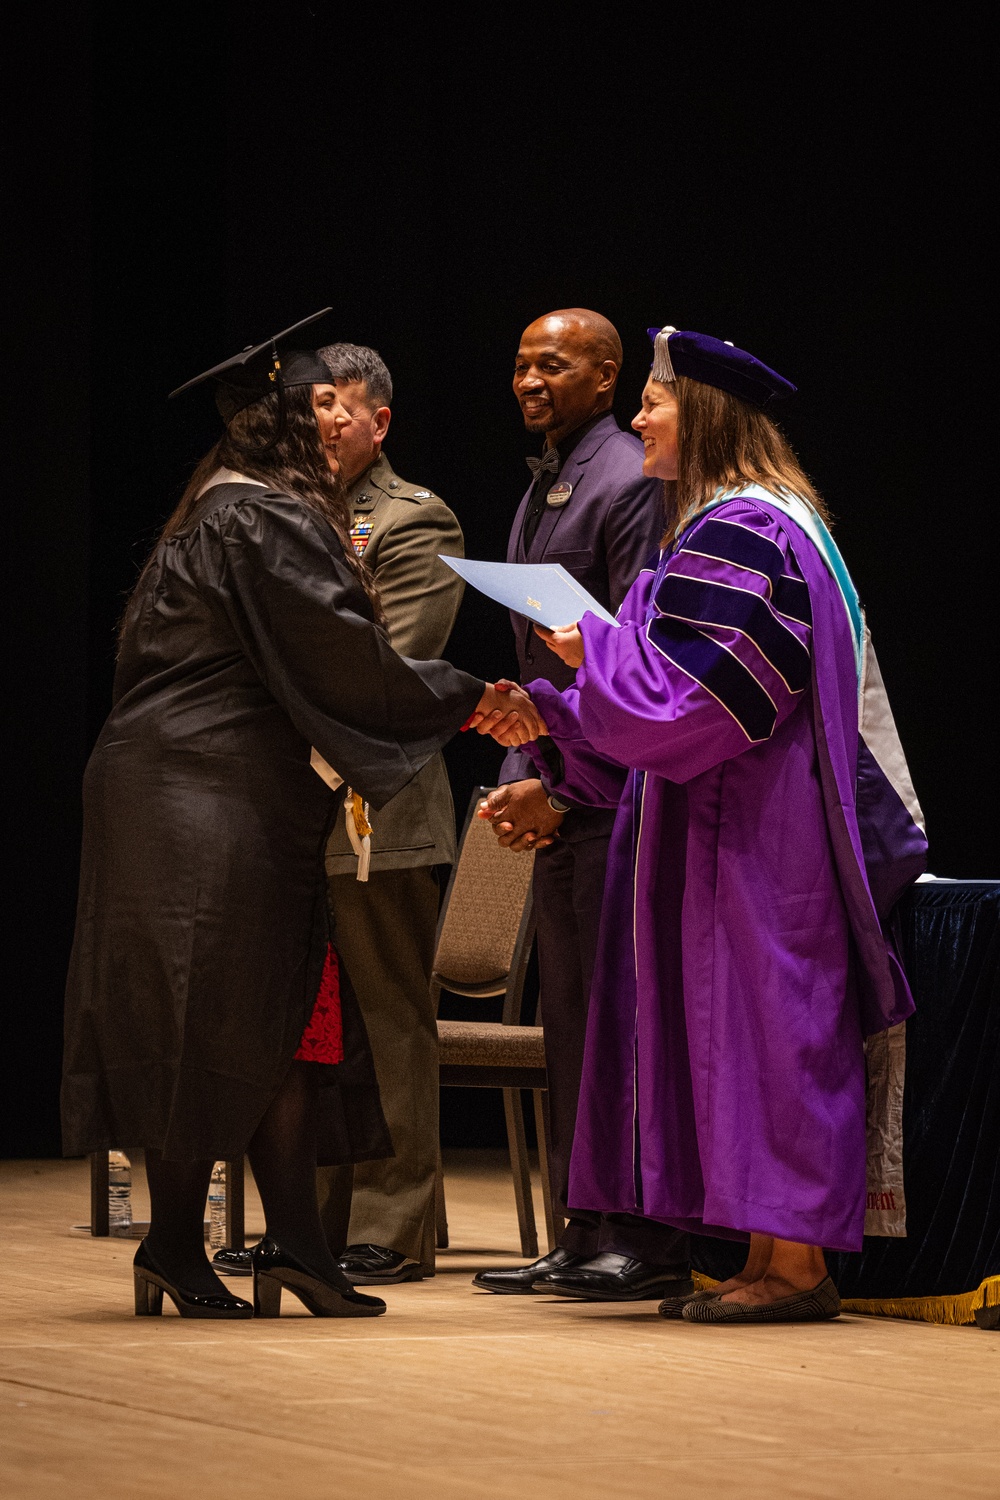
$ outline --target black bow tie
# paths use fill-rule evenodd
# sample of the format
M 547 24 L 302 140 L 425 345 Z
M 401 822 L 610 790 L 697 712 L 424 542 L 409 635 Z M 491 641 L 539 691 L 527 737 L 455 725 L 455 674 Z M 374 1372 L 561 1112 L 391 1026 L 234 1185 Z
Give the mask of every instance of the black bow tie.
M 538 478 L 540 473 L 549 472 L 555 475 L 560 471 L 560 457 L 556 447 L 547 447 L 541 457 L 530 456 L 525 459 L 534 479 Z

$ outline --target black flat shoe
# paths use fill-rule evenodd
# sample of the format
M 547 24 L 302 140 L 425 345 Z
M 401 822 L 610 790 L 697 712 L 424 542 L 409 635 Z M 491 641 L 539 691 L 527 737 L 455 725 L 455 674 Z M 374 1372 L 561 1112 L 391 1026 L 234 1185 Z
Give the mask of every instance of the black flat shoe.
M 338 1272 L 338 1279 L 330 1280 L 318 1276 L 298 1259 L 281 1249 L 273 1239 L 266 1235 L 251 1252 L 254 1281 L 254 1312 L 257 1317 L 279 1317 L 282 1289 L 293 1292 L 313 1315 L 323 1317 L 374 1317 L 386 1312 L 386 1304 L 381 1299 L 356 1292 L 343 1274 Z
M 648 1263 L 613 1252 L 603 1252 L 572 1268 L 561 1268 L 544 1277 L 535 1284 L 534 1292 L 599 1301 L 624 1301 L 655 1300 L 687 1296 L 695 1290 L 693 1281 L 687 1272 L 668 1267 Z
M 837 1289 L 828 1276 L 813 1289 L 792 1294 L 767 1303 L 727 1302 L 717 1297 L 707 1301 L 687 1303 L 681 1315 L 685 1321 L 720 1324 L 748 1324 L 828 1321 L 840 1316 L 841 1302 Z
M 222 1319 L 251 1319 L 255 1308 L 248 1302 L 226 1294 L 202 1295 L 193 1293 L 173 1284 L 156 1266 L 149 1254 L 145 1239 L 139 1243 L 133 1262 L 135 1316 L 161 1316 L 164 1291 L 172 1299 L 181 1318 Z
M 566 1270 L 585 1263 L 589 1258 L 558 1247 L 545 1256 L 526 1266 L 517 1268 L 481 1271 L 474 1276 L 473 1284 L 482 1289 L 501 1294 L 532 1294 L 537 1282 L 550 1272 Z
M 402 1253 L 375 1244 L 361 1244 L 347 1247 L 337 1260 L 340 1268 L 351 1283 L 365 1285 L 395 1284 L 420 1280 L 434 1272 L 420 1262 L 405 1257 Z
M 250 1277 L 252 1273 L 252 1252 L 251 1248 L 239 1249 L 223 1248 L 215 1252 L 212 1258 L 212 1267 L 218 1274 L 234 1277 Z

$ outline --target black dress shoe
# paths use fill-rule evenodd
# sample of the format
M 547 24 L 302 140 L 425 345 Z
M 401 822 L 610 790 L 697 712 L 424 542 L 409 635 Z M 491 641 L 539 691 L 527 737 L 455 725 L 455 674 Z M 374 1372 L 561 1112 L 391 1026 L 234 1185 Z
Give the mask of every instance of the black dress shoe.
M 422 1279 L 433 1272 L 426 1266 L 386 1247 L 372 1244 L 360 1244 L 347 1247 L 337 1260 L 341 1269 L 352 1283 L 366 1285 L 396 1284 Z
M 323 1317 L 355 1317 L 376 1316 L 386 1312 L 386 1304 L 381 1299 L 356 1292 L 338 1268 L 334 1280 L 319 1276 L 296 1257 L 285 1251 L 269 1236 L 265 1236 L 251 1252 L 254 1282 L 254 1314 L 258 1317 L 279 1317 L 282 1290 L 293 1292 L 313 1315 Z
M 164 1292 L 170 1297 L 182 1318 L 217 1319 L 251 1319 L 254 1313 L 253 1306 L 248 1302 L 224 1293 L 206 1295 L 192 1292 L 175 1284 L 151 1258 L 145 1238 L 138 1246 L 133 1262 L 134 1304 L 136 1316 L 161 1316 Z
M 250 1277 L 252 1273 L 251 1248 L 235 1249 L 226 1247 L 216 1251 L 212 1258 L 212 1267 L 218 1274 L 234 1277 Z
M 473 1277 L 473 1284 L 491 1292 L 507 1294 L 531 1294 L 535 1289 L 536 1283 L 550 1272 L 562 1271 L 585 1263 L 589 1258 L 558 1247 L 547 1255 L 526 1266 L 517 1268 L 481 1271 Z
M 535 1292 L 599 1301 L 628 1301 L 651 1300 L 684 1296 L 694 1291 L 694 1283 L 687 1272 L 676 1268 L 652 1264 L 612 1252 L 602 1252 L 597 1256 L 570 1267 L 561 1268 L 541 1278 L 534 1286 Z

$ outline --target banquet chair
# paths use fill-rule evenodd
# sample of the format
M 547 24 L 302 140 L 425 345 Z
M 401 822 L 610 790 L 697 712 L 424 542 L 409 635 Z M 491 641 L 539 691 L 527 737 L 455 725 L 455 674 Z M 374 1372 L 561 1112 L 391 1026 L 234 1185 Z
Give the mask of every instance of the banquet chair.
M 523 988 L 534 937 L 531 883 L 534 853 L 515 854 L 501 846 L 488 822 L 477 817 L 476 810 L 490 787 L 475 790 L 467 811 L 458 854 L 440 914 L 431 982 L 432 997 L 437 1005 L 443 991 L 476 1001 L 503 996 L 501 1020 L 438 1020 L 441 1086 L 500 1088 L 502 1092 L 522 1255 L 536 1257 L 538 1246 L 520 1090 L 533 1092 L 541 1183 L 549 1247 L 554 1248 L 561 1223 L 554 1211 L 549 1180 L 547 1087 L 542 1026 L 520 1024 Z M 436 1194 L 437 1246 L 445 1249 L 448 1237 L 443 1175 L 439 1158 Z

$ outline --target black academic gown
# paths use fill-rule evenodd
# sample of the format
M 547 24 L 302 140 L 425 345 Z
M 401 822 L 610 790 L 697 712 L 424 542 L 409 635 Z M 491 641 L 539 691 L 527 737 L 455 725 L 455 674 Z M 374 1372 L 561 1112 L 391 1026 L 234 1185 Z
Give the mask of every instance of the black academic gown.
M 240 1157 L 296 1052 L 318 990 L 329 934 L 322 851 L 342 801 L 310 767 L 311 746 L 377 809 L 391 798 L 466 720 L 484 684 L 440 661 L 410 662 L 391 651 L 329 525 L 304 502 L 242 481 L 210 488 L 184 532 L 160 544 L 128 609 L 112 709 L 85 771 L 81 887 L 67 998 L 63 1100 L 64 1150 L 73 1155 L 112 1146 L 157 1148 L 173 1160 Z M 348 978 L 343 984 L 345 1061 L 322 1067 L 320 1162 L 327 1163 L 391 1154 L 364 1029 Z

